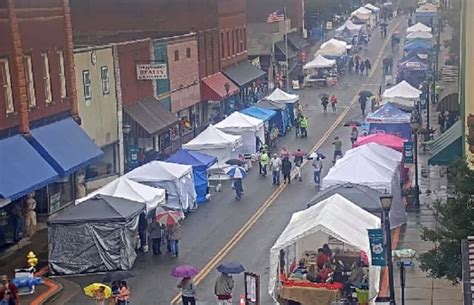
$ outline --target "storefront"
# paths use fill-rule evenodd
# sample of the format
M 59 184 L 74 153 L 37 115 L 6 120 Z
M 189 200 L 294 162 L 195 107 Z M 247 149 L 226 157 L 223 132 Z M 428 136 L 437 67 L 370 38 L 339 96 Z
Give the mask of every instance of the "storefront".
M 236 110 L 238 106 L 239 97 L 238 95 L 240 91 L 236 84 L 235 84 L 221 72 L 216 73 L 203 79 L 201 83 L 201 91 L 202 99 L 207 102 L 208 112 L 208 121 L 215 124 L 224 118 L 224 116 L 229 114 Z M 206 111 L 202 111 L 203 115 Z M 202 119 L 205 119 L 204 114 Z
M 201 130 L 201 128 L 204 124 L 203 120 L 204 106 L 208 102 L 200 102 L 178 112 L 177 114 L 180 124 L 181 142 L 185 143 L 189 141 L 197 135 Z
M 267 85 L 264 80 L 266 73 L 258 68 L 247 61 L 243 61 L 233 66 L 227 68 L 223 71 L 224 75 L 234 82 L 238 86 L 240 90 L 239 99 L 242 104 L 242 109 L 250 106 L 264 96 L 267 92 Z
M 118 143 L 114 143 L 101 147 L 101 149 L 103 152 L 103 156 L 95 162 L 85 168 L 85 177 L 86 185 L 87 189 L 91 190 L 96 189 L 111 181 L 119 175 L 119 147 Z

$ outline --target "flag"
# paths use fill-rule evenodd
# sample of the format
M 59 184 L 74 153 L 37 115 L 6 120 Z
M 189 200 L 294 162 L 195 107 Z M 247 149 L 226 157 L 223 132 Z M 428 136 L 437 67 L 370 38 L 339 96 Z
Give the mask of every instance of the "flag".
M 278 10 L 276 11 L 271 13 L 267 18 L 267 23 L 270 23 L 284 21 L 285 17 L 285 14 L 283 10 Z

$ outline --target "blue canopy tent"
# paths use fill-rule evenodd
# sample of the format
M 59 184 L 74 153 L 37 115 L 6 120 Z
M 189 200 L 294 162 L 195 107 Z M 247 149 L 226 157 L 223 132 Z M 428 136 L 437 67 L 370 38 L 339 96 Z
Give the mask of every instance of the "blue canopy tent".
M 286 104 L 273 101 L 265 99 L 262 99 L 255 104 L 255 106 L 264 109 L 276 111 L 276 115 L 272 125 L 272 120 L 270 123 L 270 130 L 275 124 L 279 131 L 279 135 L 284 136 L 289 125 L 289 121 L 290 119 L 287 105 Z
M 212 156 L 195 151 L 191 151 L 183 149 L 181 149 L 171 156 L 166 160 L 167 162 L 180 164 L 187 165 L 191 165 L 193 169 L 194 182 L 195 186 L 196 195 L 197 195 L 196 199 L 197 203 L 203 203 L 207 201 L 206 196 L 208 192 L 208 188 L 207 169 L 211 166 L 217 162 L 217 157 Z
M 366 119 L 366 121 L 369 125 L 369 134 L 381 133 L 385 133 L 394 135 L 409 140 L 411 137 L 411 129 L 410 125 L 411 119 L 411 114 L 403 111 L 395 104 L 389 102 L 374 112 L 369 114 Z
M 424 40 L 417 39 L 408 42 L 405 44 L 404 49 L 405 54 L 409 53 L 410 52 L 415 49 L 419 48 L 424 49 L 432 52 L 433 46 L 432 42 Z
M 421 83 L 427 78 L 430 68 L 428 64 L 420 60 L 415 58 L 401 62 L 398 66 L 397 77 L 397 82 L 401 82 L 403 80 L 407 81 L 411 86 L 418 88 Z
M 277 112 L 273 110 L 266 109 L 254 106 L 250 106 L 250 107 L 244 109 L 239 112 L 262 120 L 266 122 L 270 122 L 271 124 L 273 117 L 274 119 L 277 113 Z

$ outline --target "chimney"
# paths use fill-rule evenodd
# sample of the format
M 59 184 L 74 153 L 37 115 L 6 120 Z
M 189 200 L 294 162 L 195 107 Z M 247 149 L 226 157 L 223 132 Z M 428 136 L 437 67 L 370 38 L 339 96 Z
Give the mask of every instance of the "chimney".
M 14 99 L 18 102 L 14 105 L 19 108 L 17 110 L 19 121 L 19 129 L 22 134 L 28 134 L 30 130 L 29 127 L 28 99 L 27 94 L 25 73 L 23 51 L 21 41 L 19 26 L 15 10 L 14 0 L 7 0 L 7 6 L 9 27 L 9 31 L 11 36 L 12 72 L 12 81 L 13 93 Z

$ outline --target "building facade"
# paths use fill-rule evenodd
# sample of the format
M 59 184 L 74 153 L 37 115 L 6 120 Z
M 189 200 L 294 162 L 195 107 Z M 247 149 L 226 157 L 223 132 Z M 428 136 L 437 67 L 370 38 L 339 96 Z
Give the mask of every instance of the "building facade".
M 221 68 L 224 69 L 230 66 L 247 60 L 247 44 L 246 39 L 247 35 L 246 8 L 246 0 L 218 0 L 218 24 L 219 34 L 220 56 Z
M 123 172 L 124 157 L 119 145 L 117 97 L 116 91 L 114 62 L 112 45 L 103 47 L 98 47 L 82 49 L 76 49 L 74 53 L 77 91 L 79 113 L 82 122 L 81 126 L 93 141 L 96 145 L 100 147 L 104 154 L 101 158 L 86 168 L 85 173 L 86 186 L 88 190 L 93 190 L 102 186 L 111 181 Z

